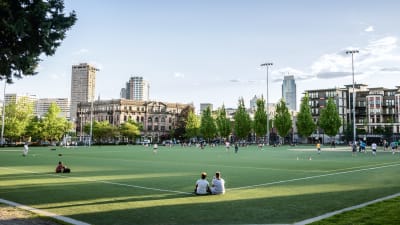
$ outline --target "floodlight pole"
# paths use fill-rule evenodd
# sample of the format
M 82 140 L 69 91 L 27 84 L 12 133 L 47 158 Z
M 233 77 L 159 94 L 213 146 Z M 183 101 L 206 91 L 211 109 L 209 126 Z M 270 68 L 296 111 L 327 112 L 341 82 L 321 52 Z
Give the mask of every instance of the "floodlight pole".
M 353 105 L 352 109 L 353 113 L 353 145 L 356 141 L 356 127 L 355 110 L 355 88 L 354 71 L 354 54 L 359 53 L 359 51 L 357 50 L 350 50 L 345 52 L 347 53 L 345 54 L 351 54 L 352 58 L 352 83 L 353 97 L 352 99 Z
M 270 116 L 269 115 L 269 81 L 268 77 L 269 73 L 269 67 L 273 65 L 273 63 L 272 62 L 268 62 L 260 65 L 261 66 L 265 66 L 267 70 L 266 82 L 267 86 L 267 91 L 266 95 L 267 103 L 267 144 L 268 146 L 270 142 L 269 138 L 270 134 L 269 123 Z
M 5 119 L 5 109 L 6 101 L 5 97 L 6 93 L 6 89 L 7 79 L 5 79 L 4 82 L 3 99 L 2 117 L 2 121 L 1 134 L 1 140 L 0 138 L 1 145 L 4 145 L 4 135 Z

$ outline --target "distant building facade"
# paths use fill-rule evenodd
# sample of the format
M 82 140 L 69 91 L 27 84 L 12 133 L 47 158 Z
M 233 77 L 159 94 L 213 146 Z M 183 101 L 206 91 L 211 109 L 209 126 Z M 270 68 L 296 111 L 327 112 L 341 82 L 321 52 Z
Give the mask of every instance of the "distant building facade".
M 149 82 L 145 81 L 143 77 L 135 76 L 130 78 L 125 87 L 121 89 L 120 96 L 122 98 L 132 100 L 144 101 L 148 101 L 149 99 L 149 95 L 150 87 Z
M 70 103 L 68 98 L 40 98 L 42 99 L 38 99 L 36 106 L 36 112 L 37 116 L 42 117 L 47 113 L 50 106 L 53 103 L 57 104 L 57 105 L 60 109 L 59 117 L 63 117 L 69 119 L 70 117 Z
M 400 134 L 400 86 L 393 88 L 385 88 L 381 87 L 373 88 L 368 88 L 368 86 L 363 84 L 355 84 L 355 124 L 357 130 L 364 130 L 366 134 L 371 135 L 378 128 L 389 128 L 392 134 Z M 352 124 L 353 94 L 352 85 L 347 85 L 343 88 L 338 88 L 311 90 L 304 91 L 309 95 L 309 103 L 314 121 L 318 121 L 321 111 L 326 105 L 328 98 L 333 98 L 336 104 L 339 115 L 342 120 L 342 126 L 338 132 L 343 133 L 345 126 Z M 363 138 L 365 134 L 357 134 L 357 138 Z M 321 130 L 316 132 L 322 132 Z
M 201 115 L 203 111 L 207 109 L 207 107 L 211 107 L 210 108 L 211 113 L 213 110 L 213 104 L 209 103 L 200 103 L 200 113 Z
M 86 63 L 80 63 L 82 64 L 72 66 L 71 83 L 70 113 L 70 117 L 72 121 L 76 120 L 77 104 L 81 102 L 90 102 L 94 100 L 95 96 L 95 90 L 96 72 L 100 70 Z
M 282 86 L 282 97 L 285 101 L 288 108 L 289 109 L 295 111 L 296 111 L 296 105 L 297 101 L 296 100 L 297 96 L 296 94 L 297 90 L 296 89 L 296 85 L 295 80 L 293 75 L 289 76 L 284 76 L 284 78 Z
M 118 126 L 130 120 L 142 125 L 143 130 L 141 135 L 157 143 L 163 135 L 168 135 L 176 128 L 179 116 L 183 109 L 187 107 L 193 107 L 192 105 L 186 104 L 151 101 L 141 101 L 122 99 L 116 99 L 114 100 L 99 100 L 93 102 L 93 121 L 108 121 L 113 126 Z M 78 119 L 76 120 L 77 136 L 85 136 L 83 129 L 83 127 L 91 121 L 91 103 L 82 102 L 78 104 Z

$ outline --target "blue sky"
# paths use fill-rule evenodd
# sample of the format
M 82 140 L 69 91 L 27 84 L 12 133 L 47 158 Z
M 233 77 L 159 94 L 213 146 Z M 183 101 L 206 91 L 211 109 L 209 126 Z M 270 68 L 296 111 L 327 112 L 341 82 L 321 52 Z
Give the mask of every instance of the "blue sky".
M 344 0 L 328 1 L 306 0 L 291 1 L 219 0 L 144 1 L 125 0 L 108 1 L 102 0 L 65 0 L 66 12 L 76 10 L 78 21 L 69 32 L 54 56 L 44 57 L 38 69 L 38 75 L 22 79 L 7 87 L 6 93 L 37 94 L 40 98 L 51 97 L 70 97 L 71 65 L 87 62 L 99 68 L 96 83 L 96 95 L 103 99 L 119 98 L 120 90 L 131 76 L 142 76 L 150 82 L 150 99 L 155 100 L 185 103 L 193 103 L 197 109 L 200 103 L 213 103 L 215 109 L 223 104 L 227 107 L 236 107 L 239 98 L 243 97 L 247 106 L 254 95 L 266 95 L 266 70 L 258 65 L 267 62 L 273 62 L 269 75 L 269 102 L 277 102 L 281 97 L 281 88 L 283 75 L 294 75 L 296 79 L 298 102 L 304 90 L 337 87 L 352 83 L 351 68 L 351 56 L 344 54 L 347 49 L 357 49 L 361 52 L 355 55 L 355 81 L 374 87 L 382 87 L 393 88 L 399 84 L 400 66 L 400 50 L 398 45 L 400 36 L 400 1 L 390 0 L 373 1 L 369 0 L 349 1 Z

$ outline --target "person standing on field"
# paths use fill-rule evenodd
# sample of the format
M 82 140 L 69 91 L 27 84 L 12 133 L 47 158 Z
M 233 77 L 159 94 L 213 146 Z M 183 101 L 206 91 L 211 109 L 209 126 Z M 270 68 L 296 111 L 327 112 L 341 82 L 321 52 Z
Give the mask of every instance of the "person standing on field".
M 321 151 L 321 146 L 319 140 L 316 145 L 317 151 L 319 155 Z
M 376 155 L 377 144 L 374 142 L 371 144 L 372 154 L 375 155 Z
M 24 145 L 23 154 L 24 157 L 28 155 L 29 149 L 27 141 Z

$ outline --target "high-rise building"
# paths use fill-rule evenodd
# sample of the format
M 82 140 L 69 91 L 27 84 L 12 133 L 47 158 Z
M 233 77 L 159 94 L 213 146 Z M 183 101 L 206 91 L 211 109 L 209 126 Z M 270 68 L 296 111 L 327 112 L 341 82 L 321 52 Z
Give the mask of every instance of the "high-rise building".
M 126 82 L 126 87 L 121 89 L 120 95 L 122 99 L 123 98 L 133 100 L 148 101 L 149 99 L 149 91 L 150 87 L 148 82 L 142 79 L 144 78 L 142 77 L 134 76 L 136 77 L 131 77 L 127 83 Z
M 72 66 L 71 85 L 71 97 L 70 116 L 71 120 L 76 120 L 77 115 L 77 104 L 81 102 L 93 102 L 95 95 L 95 85 L 96 73 L 98 69 L 86 63 L 80 63 L 82 64 Z
M 282 86 L 282 97 L 285 101 L 288 108 L 289 109 L 295 111 L 296 111 L 296 85 L 295 80 L 293 75 L 289 76 L 284 76 L 284 78 Z

